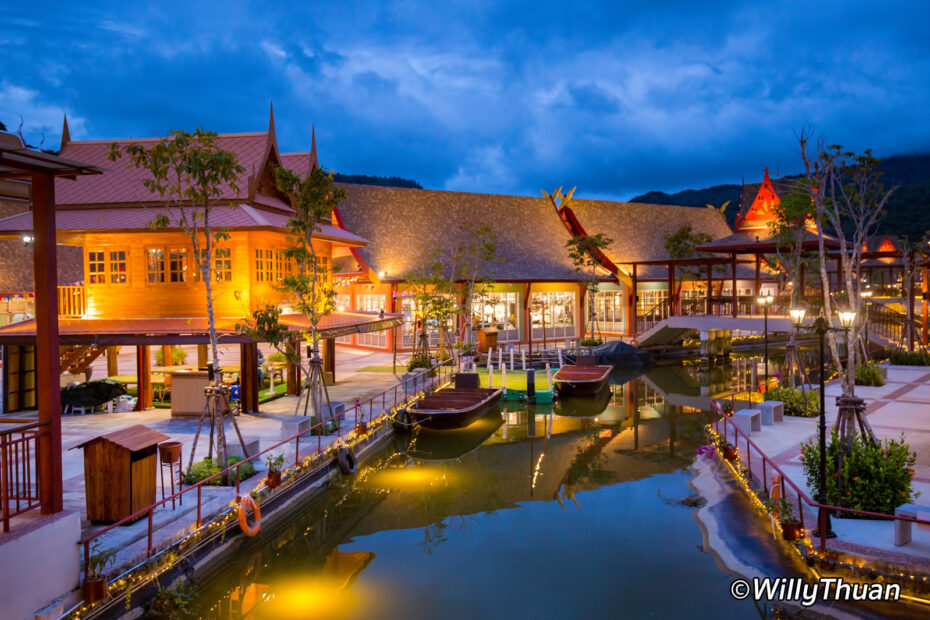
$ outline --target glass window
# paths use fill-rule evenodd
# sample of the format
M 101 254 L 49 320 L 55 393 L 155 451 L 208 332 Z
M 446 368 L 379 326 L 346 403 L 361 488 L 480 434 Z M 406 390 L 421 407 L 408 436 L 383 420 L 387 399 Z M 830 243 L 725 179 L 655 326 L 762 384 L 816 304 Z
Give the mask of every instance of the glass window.
M 379 312 L 385 308 L 384 295 L 364 294 L 366 295 L 357 295 L 356 302 L 356 309 L 360 311 L 373 312 Z
M 88 254 L 88 282 L 92 284 L 102 284 L 106 282 L 105 269 L 105 253 L 102 251 L 90 251 Z
M 169 258 L 169 265 L 168 269 L 169 275 L 169 281 L 178 283 L 187 281 L 187 265 L 186 261 L 187 251 L 185 248 L 172 248 L 168 250 Z
M 575 305 L 576 295 L 574 291 L 566 292 L 547 292 L 533 293 L 530 305 L 533 339 L 552 338 L 570 338 L 575 336 Z
M 595 309 L 596 317 L 600 327 L 604 331 L 618 333 L 624 330 L 623 322 L 624 318 L 624 305 L 625 297 L 623 291 L 598 291 L 595 295 Z
M 127 252 L 124 250 L 113 250 L 109 252 L 109 262 L 110 282 L 116 284 L 123 284 L 127 282 L 128 275 L 127 272 Z
M 255 249 L 255 263 L 256 281 L 260 282 L 264 281 L 264 250 L 260 249 Z
M 217 282 L 227 282 L 232 281 L 231 248 L 217 248 L 215 251 L 215 277 Z
M 282 250 L 274 250 L 274 269 L 275 281 L 282 281 L 285 275 L 284 265 L 285 261 L 284 256 Z
M 147 250 L 147 281 L 150 283 L 165 283 L 165 253 L 164 249 L 158 248 L 151 248 Z
M 343 312 L 351 309 L 351 295 L 347 294 L 336 294 L 334 297 L 334 304 L 336 311 Z

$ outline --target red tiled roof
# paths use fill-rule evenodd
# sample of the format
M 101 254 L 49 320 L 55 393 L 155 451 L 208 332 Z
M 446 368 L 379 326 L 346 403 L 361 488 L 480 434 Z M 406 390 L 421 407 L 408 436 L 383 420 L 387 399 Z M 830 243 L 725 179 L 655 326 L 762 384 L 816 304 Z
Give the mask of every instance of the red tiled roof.
M 56 180 L 56 202 L 58 206 L 120 204 L 147 202 L 158 202 L 162 200 L 157 194 L 153 194 L 143 185 L 142 180 L 151 176 L 143 169 L 129 168 L 129 159 L 125 155 L 115 161 L 109 161 L 110 144 L 128 145 L 134 142 L 138 144 L 154 144 L 162 138 L 102 140 L 71 142 L 65 145 L 60 156 L 99 166 L 105 170 L 105 174 L 86 177 L 80 177 L 73 181 Z M 239 182 L 240 198 L 248 197 L 249 179 L 257 175 L 268 147 L 268 132 L 221 135 L 217 141 L 218 147 L 236 153 L 239 162 L 246 170 Z M 222 192 L 221 199 L 236 199 L 236 193 L 227 185 Z
M 312 154 L 308 150 L 307 152 L 281 153 L 281 160 L 282 166 L 289 169 L 302 178 L 306 177 L 312 168 Z
M 130 451 L 136 451 L 156 444 L 160 442 L 168 440 L 172 438 L 161 432 L 143 425 L 138 424 L 123 429 L 89 439 L 73 447 L 72 449 L 80 448 L 98 440 L 105 440 L 116 444 Z

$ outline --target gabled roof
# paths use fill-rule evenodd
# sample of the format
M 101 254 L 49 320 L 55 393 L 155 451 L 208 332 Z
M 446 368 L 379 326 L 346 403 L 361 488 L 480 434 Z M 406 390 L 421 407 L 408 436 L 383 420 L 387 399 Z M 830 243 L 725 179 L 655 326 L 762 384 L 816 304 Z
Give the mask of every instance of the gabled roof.
M 167 440 L 172 438 L 156 430 L 140 424 L 136 424 L 116 431 L 95 437 L 76 445 L 72 449 L 80 448 L 99 440 L 103 440 L 111 442 L 130 451 L 137 451 Z
M 355 250 L 365 265 L 375 273 L 384 273 L 383 281 L 400 281 L 417 266 L 422 257 L 436 248 L 441 248 L 474 226 L 489 225 L 497 235 L 497 251 L 506 261 L 489 265 L 489 276 L 496 281 L 577 281 L 578 276 L 566 250 L 566 242 L 571 238 L 551 204 L 543 198 L 442 191 L 349 184 L 335 184 L 346 189 L 347 197 L 337 208 L 337 220 L 346 228 L 369 240 L 369 246 Z

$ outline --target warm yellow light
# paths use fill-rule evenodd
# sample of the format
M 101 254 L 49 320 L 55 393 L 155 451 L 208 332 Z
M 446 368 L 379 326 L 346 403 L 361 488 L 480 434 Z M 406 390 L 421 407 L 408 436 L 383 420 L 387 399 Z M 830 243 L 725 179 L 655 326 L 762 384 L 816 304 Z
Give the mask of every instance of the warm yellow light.
M 389 468 L 376 473 L 372 476 L 372 484 L 383 488 L 401 490 L 418 490 L 438 482 L 444 482 L 450 480 L 450 472 L 437 467 L 419 466 L 418 467 L 396 468 Z
M 856 317 L 856 312 L 848 311 L 838 312 L 838 317 L 841 324 L 845 329 L 849 329 L 854 322 Z
M 789 314 L 791 318 L 791 323 L 796 327 L 801 327 L 805 318 L 806 310 L 803 308 L 796 307 L 789 310 Z
M 766 307 L 772 304 L 774 300 L 773 296 L 769 295 L 764 295 L 757 297 L 757 304 Z

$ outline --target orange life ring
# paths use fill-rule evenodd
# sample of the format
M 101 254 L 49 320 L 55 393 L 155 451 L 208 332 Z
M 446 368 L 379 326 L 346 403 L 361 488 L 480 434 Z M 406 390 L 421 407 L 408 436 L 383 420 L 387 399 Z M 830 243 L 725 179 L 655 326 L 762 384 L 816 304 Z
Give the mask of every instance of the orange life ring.
M 242 496 L 238 509 L 238 521 L 242 532 L 249 537 L 253 537 L 257 535 L 260 529 L 261 519 L 261 514 L 258 505 L 250 495 Z M 247 507 L 251 507 L 254 514 L 254 522 L 250 527 L 247 520 Z

